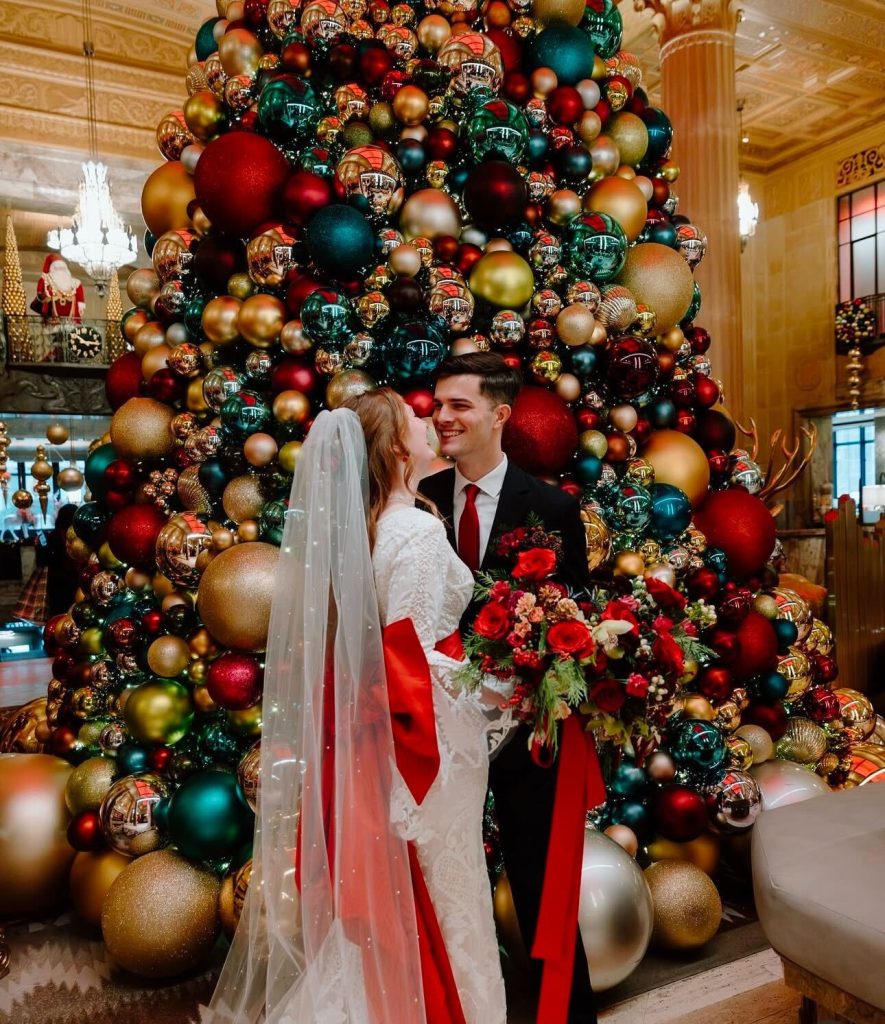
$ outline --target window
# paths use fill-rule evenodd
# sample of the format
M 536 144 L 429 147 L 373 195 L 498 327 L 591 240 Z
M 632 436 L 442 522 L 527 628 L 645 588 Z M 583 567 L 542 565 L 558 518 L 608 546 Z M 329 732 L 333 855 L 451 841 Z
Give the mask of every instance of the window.
M 856 298 L 885 293 L 885 181 L 838 198 L 837 202 L 839 265 L 839 301 L 844 302 Z
M 860 506 L 862 488 L 876 483 L 876 409 L 862 410 L 833 414 L 833 473 L 834 489 L 833 493 L 834 507 L 841 495 L 848 495 Z

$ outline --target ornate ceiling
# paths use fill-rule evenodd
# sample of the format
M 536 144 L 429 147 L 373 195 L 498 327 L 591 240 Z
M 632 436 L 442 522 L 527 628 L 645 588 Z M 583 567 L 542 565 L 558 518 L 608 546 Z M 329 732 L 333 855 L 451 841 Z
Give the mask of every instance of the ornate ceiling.
M 736 88 L 738 100 L 744 100 L 743 128 L 750 141 L 741 145 L 741 164 L 746 170 L 765 173 L 832 141 L 881 121 L 881 105 L 885 92 L 885 2 L 881 0 L 738 0 L 740 14 L 736 37 Z M 639 57 L 651 95 L 659 94 L 660 76 L 659 48 L 650 10 L 636 11 L 645 3 L 620 0 L 625 26 L 624 47 Z

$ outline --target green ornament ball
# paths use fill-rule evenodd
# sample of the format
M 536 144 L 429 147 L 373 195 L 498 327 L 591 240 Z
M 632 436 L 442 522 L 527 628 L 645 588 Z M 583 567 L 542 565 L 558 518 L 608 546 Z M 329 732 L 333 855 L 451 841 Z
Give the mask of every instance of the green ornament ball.
M 578 279 L 589 279 L 598 284 L 609 282 L 615 278 L 623 267 L 626 258 L 628 245 L 626 235 L 616 220 L 606 213 L 590 212 L 577 217 L 569 225 L 564 236 L 563 255 L 568 268 Z
M 619 10 L 612 0 L 602 0 L 601 3 L 587 4 L 581 26 L 588 35 L 597 54 L 604 59 L 613 58 L 621 47 L 623 31 L 623 21 Z
M 85 462 L 84 475 L 87 486 L 94 497 L 99 498 L 104 496 L 106 489 L 104 474 L 108 466 L 118 458 L 115 448 L 110 442 L 98 446 L 89 454 Z
M 261 124 L 272 139 L 283 142 L 289 142 L 306 139 L 313 130 L 320 116 L 320 103 L 312 86 L 305 80 L 293 74 L 283 74 L 265 84 L 258 101 L 258 117 Z
M 670 737 L 670 751 L 678 766 L 691 772 L 705 772 L 716 768 L 723 764 L 727 755 L 727 748 L 723 734 L 713 723 L 702 720 L 689 720 L 678 723 Z
M 592 76 L 595 55 L 591 37 L 583 29 L 560 23 L 554 23 L 535 36 L 527 48 L 528 64 L 531 69 L 549 67 L 555 72 L 560 85 L 573 85 Z
M 243 797 L 234 774 L 224 771 L 207 770 L 188 776 L 171 798 L 168 811 L 168 828 L 171 839 L 183 855 L 196 860 L 213 860 L 231 856 L 249 837 L 253 827 L 254 815 Z
M 221 408 L 220 414 L 222 425 L 233 435 L 239 439 L 243 439 L 252 434 L 264 431 L 273 422 L 273 412 L 263 397 L 255 392 L 243 390 L 227 398 Z
M 309 254 L 319 269 L 339 278 L 350 277 L 360 272 L 372 259 L 374 252 L 374 234 L 366 217 L 356 209 L 343 204 L 333 204 L 320 209 L 310 221 L 306 233 L 306 241 Z
M 203 22 L 198 30 L 195 41 L 194 49 L 198 60 L 203 61 L 219 48 L 214 36 L 214 28 L 221 19 L 218 17 L 212 17 Z
M 477 163 L 494 156 L 515 163 L 523 159 L 528 141 L 529 133 L 528 123 L 522 111 L 512 103 L 502 99 L 496 99 L 480 106 L 467 122 L 466 135 L 471 155 Z

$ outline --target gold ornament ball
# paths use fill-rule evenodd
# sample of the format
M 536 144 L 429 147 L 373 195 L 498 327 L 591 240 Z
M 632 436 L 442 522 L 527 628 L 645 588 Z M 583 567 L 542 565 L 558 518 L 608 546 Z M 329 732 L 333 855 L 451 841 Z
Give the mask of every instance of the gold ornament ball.
M 298 320 L 290 320 L 284 326 L 280 333 L 280 344 L 285 352 L 295 355 L 302 355 L 310 351 L 313 345 L 309 338 L 305 335 L 302 322 Z
M 126 340 L 133 344 L 139 330 L 150 320 L 150 316 L 146 308 L 137 310 L 133 314 L 129 316 L 122 328 Z M 132 276 L 135 276 L 130 274 L 130 281 Z M 147 305 L 151 304 L 148 301 Z M 139 271 L 134 273 L 141 273 Z
M 277 441 L 269 434 L 259 432 L 249 436 L 244 443 L 243 448 L 244 455 L 250 465 L 257 467 L 264 467 L 272 463 L 277 455 L 278 447 Z
M 694 279 L 688 264 L 678 252 L 660 243 L 647 242 L 630 247 L 623 269 L 618 278 L 619 283 L 629 289 L 637 303 L 645 304 L 656 313 L 657 321 L 657 330 L 663 334 L 680 321 L 688 308 L 693 296 Z
M 588 568 L 591 572 L 605 561 L 609 555 L 611 544 L 611 536 L 608 527 L 603 518 L 590 508 L 582 508 L 580 514 L 585 533 Z
M 431 14 L 426 16 L 418 23 L 416 31 L 421 46 L 433 55 L 448 39 L 452 33 L 452 27 L 447 19 L 437 14 Z
M 421 124 L 426 117 L 429 109 L 429 99 L 426 93 L 417 86 L 407 84 L 400 87 L 395 94 L 392 101 L 392 106 L 395 117 L 402 124 L 408 126 L 415 126 Z
M 196 137 L 204 141 L 208 141 L 219 131 L 226 118 L 224 103 L 217 95 L 210 90 L 206 89 L 199 91 L 188 98 L 184 105 L 183 112 L 184 118 L 188 128 Z
M 187 688 L 169 679 L 159 679 L 152 682 L 146 682 L 132 688 L 128 693 L 123 712 L 126 725 L 135 742 L 171 744 L 178 742 L 186 733 L 193 715 L 193 707 Z
M 196 682 L 192 692 L 192 699 L 196 710 L 202 714 L 208 714 L 218 710 L 218 706 L 212 698 L 205 683 L 201 682 Z
M 644 228 L 647 215 L 647 203 L 642 192 L 634 182 L 620 177 L 606 177 L 594 184 L 585 196 L 583 204 L 586 211 L 605 213 L 614 218 L 623 229 L 629 242 L 634 242 Z
M 708 699 L 700 695 L 696 694 L 688 694 L 682 699 L 682 708 L 686 719 L 706 721 L 712 722 L 716 717 L 716 711 Z
M 506 875 L 501 875 L 495 889 L 493 901 L 495 919 L 501 942 L 514 965 L 527 972 L 531 971 L 531 964 L 517 917 L 510 884 Z
M 389 266 L 398 277 L 413 277 L 418 274 L 422 267 L 421 257 L 416 248 L 408 243 L 403 243 L 392 250 L 388 257 Z
M 613 824 L 605 829 L 605 835 L 612 839 L 628 853 L 631 857 L 635 857 L 638 851 L 639 843 L 635 832 L 627 826 L 622 824 Z
M 661 167 L 659 172 L 666 181 L 671 183 L 677 180 L 679 176 L 680 170 L 679 166 L 672 160 L 667 160 Z
M 279 338 L 286 321 L 286 308 L 282 301 L 274 296 L 266 294 L 257 294 L 249 297 L 243 302 L 238 314 L 237 323 L 239 334 L 253 345 L 262 349 L 271 347 Z
M 159 278 L 155 271 L 151 267 L 137 269 L 130 274 L 126 282 L 126 293 L 131 302 L 140 309 L 146 311 L 158 294 L 161 286 Z M 147 321 L 147 312 L 143 314 L 135 314 L 127 320 L 126 328 L 134 327 L 135 334 Z M 128 340 L 134 340 L 134 335 Z
M 517 253 L 506 251 L 497 251 L 484 254 L 477 262 L 471 272 L 469 283 L 470 290 L 477 298 L 482 299 L 497 308 L 519 310 L 529 302 L 534 290 L 534 276 L 531 266 Z
M 145 355 L 153 349 L 165 344 L 165 332 L 161 325 L 155 321 L 147 321 L 137 332 L 133 341 L 133 345 L 136 355 L 143 359 Z
M 238 544 L 220 553 L 210 562 L 201 579 L 197 602 L 198 611 L 207 628 L 215 639 L 225 646 L 245 651 L 261 651 L 265 649 L 279 551 L 274 545 L 259 542 Z
M 693 507 L 697 507 L 707 495 L 710 477 L 709 463 L 703 450 L 697 442 L 683 433 L 673 430 L 660 430 L 652 433 L 641 455 L 653 466 L 656 483 L 665 483 L 679 488 L 686 494 Z
M 170 454 L 174 447 L 174 439 L 171 429 L 171 422 L 175 412 L 172 408 L 151 398 L 136 397 L 128 400 L 114 413 L 111 423 L 111 441 L 119 457 L 137 459 L 160 459 Z
M 587 145 L 591 144 L 600 134 L 602 127 L 602 121 L 598 114 L 593 110 L 585 110 L 577 125 L 577 132 L 583 142 Z
M 133 859 L 113 850 L 102 850 L 95 852 L 79 852 L 75 857 L 70 871 L 69 884 L 71 901 L 78 916 L 92 926 L 100 926 L 103 906 L 110 887 L 125 867 L 131 863 Z
M 212 950 L 219 932 L 217 907 L 221 884 L 214 872 L 186 859 L 172 850 L 164 849 L 137 858 L 124 868 L 110 887 L 102 910 L 101 923 L 104 940 L 111 957 L 125 969 L 143 977 L 156 978 L 173 977 L 197 967 Z
M 761 593 L 753 600 L 753 610 L 767 619 L 772 620 L 777 619 L 779 608 L 776 599 L 770 594 Z
M 600 430 L 584 430 L 579 436 L 579 449 L 583 454 L 590 455 L 600 459 L 604 458 L 607 452 L 608 445 L 608 441 L 605 435 Z
M 44 754 L 11 754 L 0 754 L 0 916 L 32 916 L 60 904 L 65 897 L 69 868 L 75 852 L 66 839 L 69 816 L 65 801 L 65 790 L 72 768 L 65 760 Z
M 257 739 L 260 738 L 262 723 L 262 704 L 260 702 L 247 709 L 227 711 L 227 716 L 233 730 L 243 735 Z
M 554 388 L 558 396 L 566 402 L 571 403 L 577 401 L 581 394 L 581 382 L 576 376 L 570 373 L 563 373 L 558 378 L 555 384 Z
M 257 37 L 248 30 L 241 28 L 227 30 L 219 41 L 218 52 L 223 69 L 227 76 L 245 75 L 253 75 L 259 68 L 260 61 L 264 51 Z
M 645 563 L 643 557 L 638 552 L 626 550 L 620 552 L 615 556 L 614 567 L 614 574 L 619 576 L 636 577 L 643 574 L 645 567 Z
M 0 753 L 40 753 L 49 734 L 49 728 L 46 722 L 47 714 L 47 697 L 43 696 L 30 701 L 0 720 Z
M 310 416 L 311 410 L 310 400 L 302 392 L 295 390 L 286 390 L 279 393 L 274 399 L 272 409 L 275 418 L 280 422 L 298 424 L 304 424 Z
M 353 368 L 340 371 L 333 376 L 326 387 L 326 405 L 331 409 L 335 409 L 342 405 L 347 399 L 363 394 L 374 389 L 376 385 L 372 377 L 367 373 L 360 369 Z
M 400 229 L 407 241 L 417 237 L 423 237 L 431 240 L 447 236 L 458 238 L 461 232 L 461 216 L 457 205 L 452 198 L 440 190 L 429 188 L 414 192 L 404 204 L 400 216 Z
M 245 519 L 238 522 L 237 534 L 240 540 L 250 542 L 259 540 L 260 534 L 260 523 L 255 519 Z
M 720 860 L 721 844 L 719 837 L 707 831 L 695 839 L 687 842 L 677 842 L 660 837 L 655 838 L 645 849 L 650 861 L 655 862 L 669 860 L 684 861 L 694 865 L 709 876 L 715 874 Z
M 700 948 L 715 935 L 719 928 L 722 912 L 721 899 L 714 883 L 701 868 L 685 860 L 662 860 L 651 865 L 644 873 L 651 892 L 654 906 L 654 920 L 652 943 L 659 948 L 667 950 L 690 950 Z
M 266 502 L 259 477 L 254 474 L 244 474 L 230 480 L 225 487 L 222 497 L 222 505 L 227 518 L 237 523 L 245 520 L 257 518 Z
M 588 148 L 592 161 L 592 170 L 597 178 L 614 174 L 621 162 L 620 154 L 617 145 L 610 136 L 601 134 L 589 144 Z
M 238 323 L 240 311 L 244 303 L 232 296 L 217 296 L 209 301 L 203 309 L 202 318 L 202 326 L 207 338 L 217 345 L 226 345 L 239 338 Z
M 21 511 L 31 507 L 33 503 L 33 496 L 27 490 L 21 489 L 17 489 L 13 494 L 11 499 L 14 506 Z
M 561 189 L 552 193 L 547 202 L 547 215 L 551 222 L 560 225 L 567 224 L 582 212 L 582 204 L 580 196 L 571 189 Z
M 556 23 L 563 23 L 575 26 L 579 25 L 585 10 L 584 0 L 534 0 L 531 7 L 531 15 L 539 25 L 544 26 Z
M 551 68 L 545 67 L 536 68 L 531 74 L 530 79 L 532 89 L 536 96 L 544 98 L 550 95 L 558 87 L 558 79 L 556 74 Z
M 181 637 L 173 635 L 165 635 L 157 638 L 151 642 L 147 652 L 147 661 L 150 669 L 154 674 L 163 678 L 171 679 L 181 674 L 187 666 L 190 659 L 190 649 L 186 640 Z
M 257 803 L 260 773 L 260 757 L 261 753 L 260 742 L 256 742 L 240 760 L 237 770 L 237 777 L 244 796 L 253 811 L 257 811 Z
M 70 465 L 58 473 L 56 480 L 60 489 L 66 492 L 78 490 L 83 486 L 84 479 L 82 472 L 73 465 Z
M 227 294 L 244 301 L 255 292 L 255 285 L 248 273 L 240 272 L 231 275 L 227 283 Z
M 302 442 L 295 440 L 288 442 L 282 446 L 279 453 L 278 460 L 281 467 L 287 473 L 294 473 L 297 462 L 303 446 Z
M 589 343 L 596 325 L 596 319 L 586 303 L 576 302 L 564 307 L 558 315 L 555 322 L 557 335 L 564 345 L 572 348 L 581 346 Z
M 218 902 L 218 913 L 222 929 L 228 939 L 232 939 L 238 923 L 238 917 L 235 912 L 234 905 L 234 886 L 236 871 L 226 874 L 221 884 Z
M 674 326 L 662 334 L 659 339 L 659 343 L 669 352 L 676 354 L 685 342 L 685 337 L 683 332 L 680 327 Z
M 649 139 L 646 125 L 637 115 L 627 111 L 622 111 L 614 116 L 607 124 L 607 133 L 613 140 L 617 144 L 623 164 L 633 167 L 641 162 L 647 151 Z
M 83 811 L 97 810 L 111 786 L 117 770 L 116 762 L 108 757 L 91 757 L 75 767 L 68 778 L 65 789 L 65 801 L 68 809 L 73 816 Z
M 54 445 L 62 445 L 69 439 L 69 432 L 67 427 L 57 422 L 50 425 L 47 429 L 46 435 L 49 442 Z
M 190 221 L 187 211 L 188 206 L 195 197 L 193 178 L 189 175 L 180 161 L 168 161 L 152 172 L 143 186 L 141 201 L 142 212 L 146 226 L 157 237 L 171 230 L 190 227 Z
M 168 358 L 173 350 L 166 344 L 161 344 L 152 348 L 146 353 L 142 359 L 141 366 L 142 378 L 147 384 L 159 370 L 167 368 L 168 364 Z
M 611 408 L 609 414 L 609 420 L 612 426 L 626 433 L 632 430 L 636 425 L 638 421 L 638 414 L 634 406 L 627 404 L 622 404 Z

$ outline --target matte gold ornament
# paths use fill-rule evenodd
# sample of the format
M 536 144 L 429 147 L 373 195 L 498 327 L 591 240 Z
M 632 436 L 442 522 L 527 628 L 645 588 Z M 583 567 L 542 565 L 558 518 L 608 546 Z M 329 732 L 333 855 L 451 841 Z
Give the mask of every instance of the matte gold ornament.
M 118 455 L 123 458 L 141 459 L 146 458 L 163 458 L 171 452 L 174 446 L 174 440 L 170 427 L 174 412 L 169 406 L 150 398 L 135 397 L 128 400 L 114 413 L 111 423 L 111 440 Z
M 294 473 L 295 467 L 303 446 L 302 442 L 296 440 L 288 442 L 281 447 L 278 458 L 278 462 L 283 470 L 288 473 Z
M 608 214 L 620 224 L 630 242 L 634 242 L 644 228 L 647 215 L 647 203 L 641 191 L 633 181 L 618 177 L 606 177 L 594 184 L 584 197 L 583 206 L 585 210 Z
M 146 311 L 158 294 L 161 286 L 161 282 L 154 268 L 140 268 L 129 275 L 126 285 L 126 292 L 128 297 L 134 305 Z M 140 327 L 143 320 L 138 325 Z
M 702 868 L 683 860 L 662 860 L 648 867 L 644 874 L 652 894 L 654 909 L 654 923 L 652 943 L 659 948 L 667 950 L 688 950 L 700 948 L 718 932 L 722 914 L 722 903 L 716 886 Z
M 575 302 L 563 308 L 556 318 L 556 331 L 559 338 L 566 346 L 573 348 L 588 344 L 592 335 L 596 322 L 595 317 L 588 306 L 582 302 Z
M 429 188 L 414 192 L 404 204 L 400 216 L 400 228 L 407 241 L 420 236 L 433 240 L 440 237 L 448 236 L 459 238 L 461 231 L 461 216 L 457 205 L 451 197 L 440 190 Z
M 133 859 L 113 850 L 102 850 L 94 852 L 78 852 L 71 867 L 69 883 L 71 901 L 76 912 L 82 920 L 93 926 L 100 926 L 104 901 L 111 886 L 123 869 L 131 863 Z
M 222 503 L 226 517 L 239 524 L 243 520 L 257 518 L 267 501 L 262 489 L 260 478 L 254 474 L 248 473 L 230 480 L 225 487 L 222 498 Z
M 193 706 L 186 688 L 172 679 L 158 678 L 133 687 L 128 693 L 123 713 L 126 726 L 136 742 L 152 744 L 160 743 L 170 745 L 179 741 L 187 732 L 193 717 Z
M 217 296 L 209 301 L 202 311 L 202 326 L 207 338 L 218 345 L 226 345 L 239 338 L 238 323 L 239 314 L 243 304 L 240 300 L 232 296 Z
M 188 207 L 195 197 L 193 180 L 180 161 L 168 161 L 156 169 L 148 178 L 143 188 L 141 197 L 142 211 L 146 225 L 157 237 L 172 229 L 190 227 Z
M 137 859 L 123 869 L 111 886 L 104 903 L 101 922 L 104 941 L 112 958 L 127 970 L 144 977 L 155 978 L 173 977 L 195 968 L 212 950 L 219 932 L 218 899 L 221 884 L 214 872 L 170 850 L 160 850 Z
M 0 886 L 0 917 L 38 914 L 59 905 L 65 899 L 68 871 L 75 852 L 67 842 L 66 833 L 69 817 L 64 795 L 72 767 L 64 760 L 44 754 L 11 754 L 0 754 L 0 873 L 4 882 Z
M 670 484 L 677 487 L 686 494 L 694 508 L 706 497 L 709 488 L 710 470 L 706 455 L 698 443 L 683 433 L 673 430 L 660 430 L 652 433 L 641 455 L 654 469 L 656 483 Z
M 239 544 L 222 552 L 210 562 L 203 575 L 198 593 L 197 605 L 200 616 L 213 637 L 223 645 L 246 651 L 261 651 L 265 649 L 274 587 L 274 580 L 279 551 L 274 545 L 260 542 Z
M 68 779 L 65 790 L 65 799 L 68 809 L 73 816 L 83 811 L 98 810 L 102 801 L 110 788 L 117 771 L 117 764 L 113 759 L 105 757 L 92 757 L 75 767 Z
M 294 390 L 287 390 L 279 393 L 274 399 L 272 408 L 274 416 L 279 422 L 287 423 L 302 424 L 309 418 L 311 411 L 310 400 L 301 392 Z
M 694 281 L 690 268 L 680 254 L 667 246 L 647 241 L 630 248 L 623 268 L 618 278 L 619 282 L 630 290 L 637 302 L 645 304 L 655 312 L 657 319 L 657 329 L 662 333 L 675 326 L 686 313 L 693 295 Z
M 268 348 L 277 341 L 286 322 L 286 308 L 282 301 L 271 295 L 257 294 L 248 298 L 243 302 L 238 314 L 237 325 L 239 334 L 253 345 L 260 348 Z
M 534 291 L 534 276 L 531 266 L 517 253 L 505 251 L 486 253 L 475 265 L 470 276 L 470 289 L 476 297 L 484 300 L 495 307 L 519 310 L 529 302 Z
M 340 371 L 333 376 L 326 387 L 326 405 L 331 409 L 339 408 L 348 398 L 357 396 L 375 388 L 376 384 L 373 378 L 367 373 L 360 369 L 353 368 Z
M 69 439 L 69 429 L 60 423 L 56 422 L 48 426 L 46 435 L 49 442 L 56 446 L 64 444 Z
M 647 150 L 649 140 L 647 127 L 640 117 L 628 111 L 620 111 L 606 125 L 607 133 L 617 146 L 623 163 L 632 167 L 639 164 L 643 159 Z
M 713 833 L 706 832 L 694 840 L 686 842 L 677 842 L 658 837 L 648 844 L 645 852 L 652 863 L 669 860 L 686 862 L 695 866 L 709 876 L 714 875 L 719 864 L 721 848 L 721 839 Z
M 531 15 L 540 26 L 546 26 L 551 24 L 562 23 L 574 26 L 579 25 L 585 10 L 584 0 L 533 0 L 531 7 Z
M 147 661 L 150 669 L 154 674 L 163 678 L 171 679 L 180 675 L 188 665 L 190 658 L 190 650 L 186 641 L 181 637 L 173 635 L 165 635 L 157 638 L 151 642 L 147 652 Z
M 270 465 L 276 457 L 278 452 L 278 445 L 276 440 L 268 433 L 259 432 L 250 435 L 243 444 L 243 452 L 250 465 L 260 468 Z

